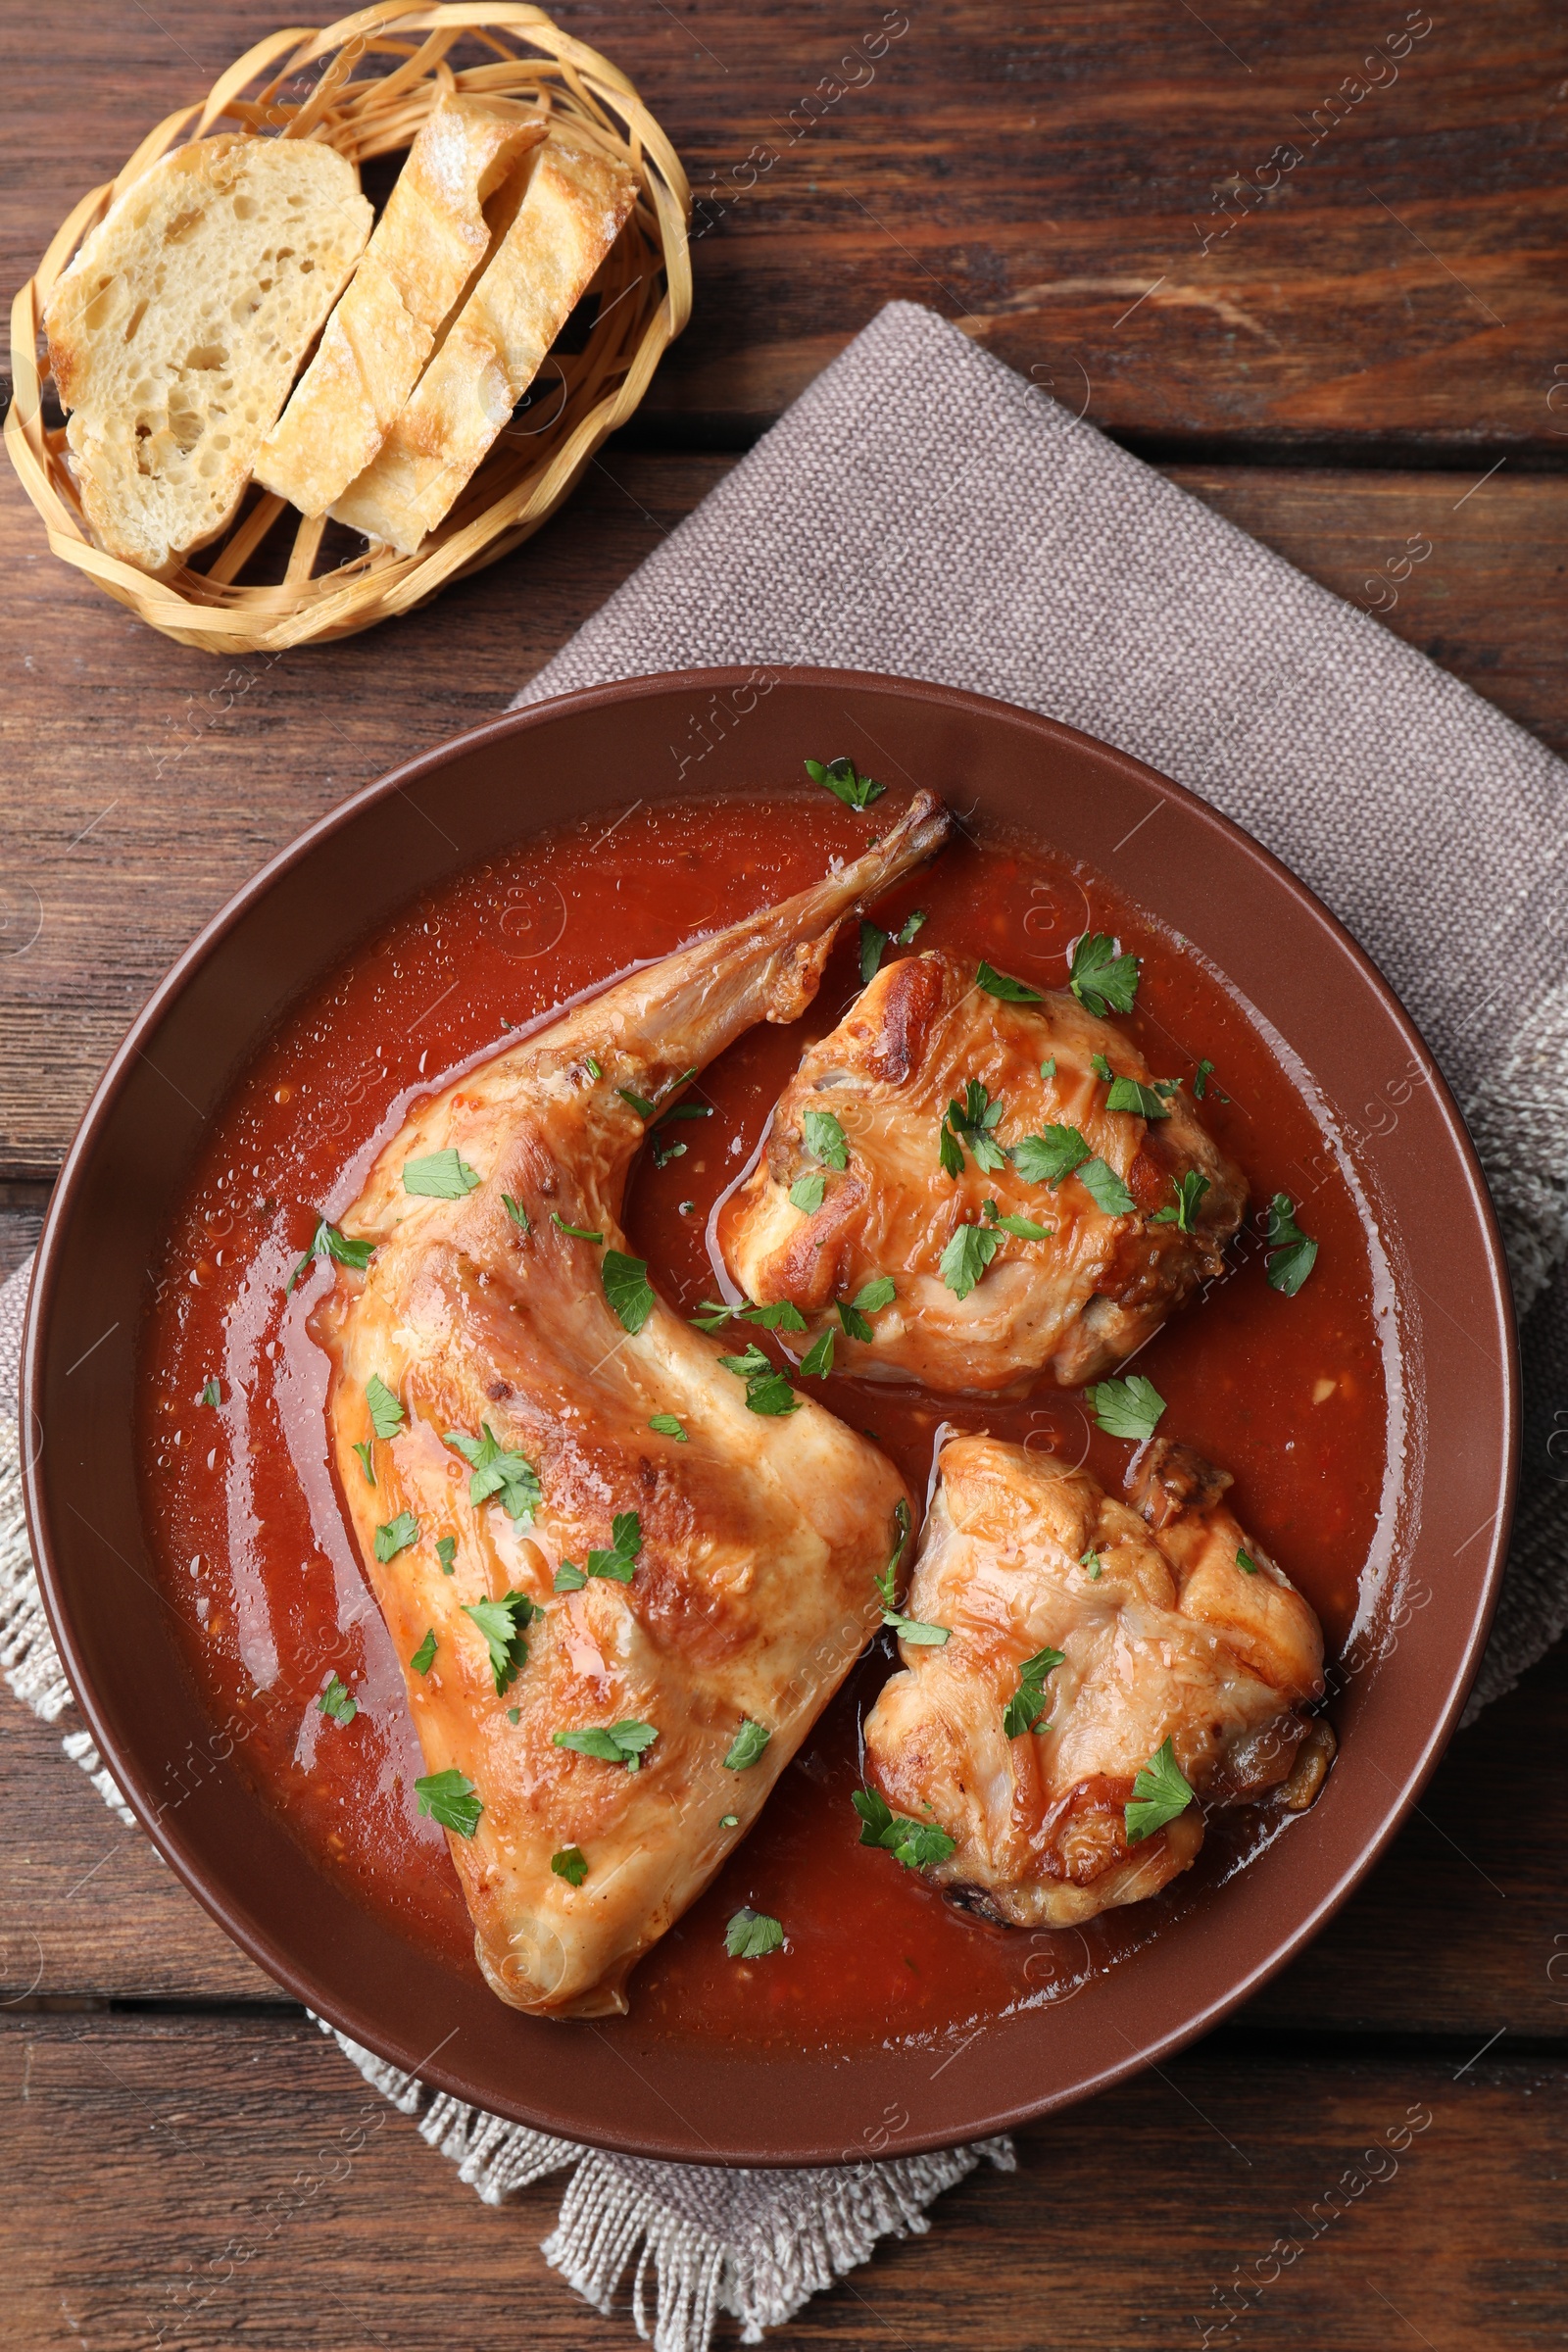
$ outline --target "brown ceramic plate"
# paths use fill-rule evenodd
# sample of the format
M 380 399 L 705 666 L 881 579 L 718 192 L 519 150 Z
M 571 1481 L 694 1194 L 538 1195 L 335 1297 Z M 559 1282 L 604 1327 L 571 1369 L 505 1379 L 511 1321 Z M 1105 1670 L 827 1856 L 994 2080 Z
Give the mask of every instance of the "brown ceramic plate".
M 83 1122 L 53 1202 L 34 1281 L 24 1365 L 28 1516 L 50 1617 L 75 1692 L 108 1766 L 168 1861 L 236 1940 L 300 1999 L 361 2042 L 443 2090 L 565 2137 L 648 2155 L 710 2162 L 816 2164 L 916 2151 L 997 2132 L 1096 2090 L 1203 2033 L 1300 1948 L 1373 1863 L 1414 1800 L 1449 1735 L 1479 1658 L 1504 1553 L 1516 1435 L 1514 1344 L 1503 1261 L 1477 1159 L 1442 1081 L 1410 1085 L 1403 1073 L 1428 1061 L 1418 1037 L 1375 970 L 1323 907 L 1267 854 L 1197 799 L 1119 753 L 1038 716 L 955 690 L 853 673 L 718 671 L 633 680 L 501 719 L 373 784 L 272 861 L 181 957 L 116 1056 Z M 1316 1808 L 1231 1881 L 1170 1918 L 1148 1947 L 1074 1998 L 989 2026 L 956 2066 L 926 2048 L 885 2047 L 850 2061 L 642 2042 L 635 2019 L 571 2028 L 507 2013 L 484 1987 L 418 1950 L 321 1877 L 273 1813 L 236 1775 L 178 1656 L 142 1535 L 133 1433 L 134 1342 L 166 1218 L 205 1122 L 293 998 L 415 894 L 529 832 L 633 800 L 785 783 L 823 746 L 859 748 L 889 777 L 913 776 L 1101 869 L 1211 958 L 1298 1056 L 1355 1160 L 1396 1288 L 1410 1408 L 1399 1502 L 1403 1577 L 1436 1597 L 1375 1648 L 1336 1705 L 1342 1756 Z

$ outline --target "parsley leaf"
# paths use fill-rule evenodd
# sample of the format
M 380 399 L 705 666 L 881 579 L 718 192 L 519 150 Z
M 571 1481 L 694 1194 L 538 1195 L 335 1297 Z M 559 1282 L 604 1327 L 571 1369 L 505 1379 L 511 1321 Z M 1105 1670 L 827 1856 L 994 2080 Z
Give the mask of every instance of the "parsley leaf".
M 1140 980 L 1139 960 L 1134 955 L 1118 953 L 1119 943 L 1109 935 L 1085 934 L 1076 942 L 1071 958 L 1068 986 L 1090 1012 L 1102 1018 L 1108 1011 L 1131 1012 Z
M 824 763 L 808 758 L 804 762 L 806 771 L 812 782 L 828 789 L 847 806 L 858 811 L 885 793 L 886 787 L 869 777 L 858 774 L 852 760 L 845 755 Z
M 841 1171 L 848 1167 L 847 1136 L 838 1118 L 830 1112 L 808 1109 L 803 1115 L 803 1129 L 806 1148 L 828 1166 Z
M 606 1239 L 602 1230 L 581 1228 L 568 1223 L 560 1216 L 558 1212 L 551 1211 L 551 1220 L 562 1233 L 571 1238 L 580 1239 L 601 1247 Z
M 1303 1233 L 1296 1223 L 1294 1201 L 1284 1193 L 1275 1193 L 1267 1210 L 1265 1273 L 1268 1285 L 1289 1298 L 1297 1295 L 1312 1271 L 1318 1252 L 1318 1244 Z
M 942 1281 L 960 1300 L 966 1298 L 977 1284 L 1000 1245 L 1000 1237 L 994 1229 L 980 1224 L 959 1224 L 941 1252 L 938 1269 Z
M 1180 1231 L 1190 1233 L 1195 1230 L 1194 1221 L 1203 1197 L 1210 1188 L 1210 1180 L 1196 1170 L 1189 1170 L 1177 1180 L 1177 1202 L 1153 1213 L 1147 1221 L 1151 1224 L 1175 1223 Z
M 1056 1056 L 1053 1055 L 1041 1061 L 1040 1067 L 1042 1079 L 1049 1082 L 1055 1079 L 1057 1067 Z
M 739 1826 L 739 1817 L 734 1814 L 726 1814 L 721 1816 L 719 1826 L 723 1829 L 729 1830 Z
M 1099 1581 L 1102 1574 L 1102 1555 L 1095 1548 L 1091 1547 L 1079 1556 L 1079 1564 L 1085 1567 L 1091 1581 Z
M 910 1533 L 911 1519 L 907 1503 L 902 1496 L 895 1507 L 894 1520 L 897 1536 L 895 1547 L 883 1570 L 872 1576 L 882 1606 L 882 1622 L 896 1632 L 901 1639 L 918 1646 L 942 1646 L 950 1638 L 950 1629 L 910 1618 L 898 1609 L 895 1598 L 897 1572 Z
M 652 1745 L 660 1736 L 655 1727 L 637 1720 L 624 1720 L 612 1726 L 559 1731 L 553 1735 L 553 1744 L 580 1754 L 608 1762 L 623 1764 L 628 1772 L 640 1770 L 643 1751 Z
M 449 1147 L 433 1153 L 412 1159 L 405 1163 L 401 1174 L 405 1194 L 452 1200 L 463 1199 L 482 1182 L 480 1176 L 463 1160 L 455 1147 Z
M 1215 1064 L 1205 1056 L 1198 1062 L 1193 1084 L 1193 1089 L 1196 1100 L 1204 1100 L 1209 1078 L 1213 1075 Z
M 438 1644 L 433 1629 L 427 1629 L 424 1638 L 410 1659 L 411 1667 L 421 1675 L 427 1674 L 437 1652 Z
M 574 1887 L 581 1886 L 587 1875 L 588 1867 L 586 1860 L 579 1847 L 572 1845 L 557 1851 L 552 1857 L 551 1866 L 553 1872 L 564 1879 Z
M 674 1158 L 686 1155 L 687 1146 L 678 1140 L 661 1141 L 656 1134 L 654 1145 L 654 1162 L 657 1169 L 662 1169 Z
M 541 1483 L 531 1464 L 519 1453 L 502 1448 L 488 1423 L 483 1423 L 478 1440 L 453 1429 L 443 1433 L 443 1442 L 461 1454 L 471 1465 L 467 1498 L 475 1507 L 498 1494 L 509 1516 L 519 1528 L 529 1525 L 542 1498 Z
M 997 971 L 986 961 L 981 959 L 976 974 L 976 984 L 1000 1002 L 1036 1003 L 1043 1001 L 1043 992 L 1017 979 Z
M 220 1384 L 217 1378 L 210 1378 L 206 1383 L 197 1401 L 203 1406 L 218 1406 L 222 1402 Z
M 1168 1105 L 1156 1089 L 1125 1076 L 1115 1076 L 1111 1082 L 1106 1099 L 1106 1107 L 1111 1110 L 1133 1113 L 1151 1122 L 1171 1116 Z
M 1125 1379 L 1111 1378 L 1084 1390 L 1084 1396 L 1098 1425 L 1110 1436 L 1134 1442 L 1151 1440 L 1166 1405 L 1147 1376 L 1133 1375 Z
M 604 1578 L 623 1584 L 631 1583 L 642 1546 L 640 1517 L 635 1511 L 616 1514 L 612 1522 L 612 1547 L 589 1550 L 586 1571 L 578 1569 L 573 1562 L 564 1559 L 556 1574 L 553 1588 L 558 1592 L 569 1592 L 582 1589 L 588 1578 Z
M 363 1269 L 368 1265 L 374 1247 L 369 1240 L 356 1240 L 346 1237 L 323 1217 L 319 1217 L 309 1248 L 295 1266 L 285 1286 L 285 1296 L 289 1296 L 317 1258 L 327 1258 L 356 1269 Z
M 1098 1077 L 1108 1086 L 1114 1081 L 1115 1074 L 1105 1056 L 1097 1053 L 1091 1055 L 1091 1066 Z
M 504 1193 L 502 1199 L 507 1214 L 523 1235 L 527 1235 L 531 1228 L 531 1221 L 527 1209 L 512 1195 Z
M 464 1608 L 485 1640 L 498 1696 L 510 1687 L 526 1658 L 526 1642 L 522 1630 L 536 1613 L 534 1602 L 521 1591 L 511 1591 L 499 1600 L 486 1599 Z
M 361 1461 L 362 1471 L 367 1482 L 373 1487 L 377 1484 L 371 1458 L 372 1441 L 366 1441 L 353 1444 L 353 1449 Z
M 861 1821 L 859 1843 L 888 1850 L 904 1867 L 924 1869 L 947 1859 L 956 1849 L 957 1841 L 934 1823 L 921 1823 L 894 1814 L 884 1798 L 877 1791 L 862 1788 L 852 1791 L 852 1802 Z
M 910 945 L 919 931 L 928 919 L 928 911 L 923 909 L 913 909 L 894 936 L 899 944 L 905 946 Z
M 453 1575 L 456 1550 L 456 1539 L 448 1536 L 438 1539 L 435 1549 L 443 1574 Z
M 1018 1688 L 1004 1710 L 1004 1728 L 1006 1739 L 1012 1740 L 1035 1728 L 1047 1704 L 1044 1688 L 1046 1677 L 1065 1660 L 1065 1652 L 1048 1646 L 1020 1664 Z
M 397 1397 L 376 1373 L 372 1373 L 366 1385 L 365 1396 L 375 1437 L 383 1440 L 392 1438 L 404 1424 L 404 1411 Z
M 778 1330 L 801 1331 L 807 1328 L 805 1317 L 792 1301 L 785 1299 L 759 1306 L 744 1306 L 736 1310 L 737 1316 L 769 1331 Z
M 1010 1149 L 1010 1156 L 1018 1173 L 1026 1182 L 1047 1184 L 1054 1188 L 1091 1157 L 1090 1147 L 1080 1131 L 1071 1125 L 1052 1124 L 1039 1135 L 1026 1136 Z
M 781 1923 L 775 1918 L 744 1906 L 729 1919 L 725 1934 L 725 1947 L 730 1958 L 753 1959 L 765 1956 L 784 1946 L 785 1935 Z
M 373 1546 L 376 1559 L 383 1564 L 389 1562 L 403 1550 L 418 1541 L 418 1523 L 413 1511 L 404 1508 L 392 1521 L 376 1527 L 374 1534 Z
M 1161 1746 L 1139 1771 L 1134 1781 L 1132 1798 L 1125 1805 L 1126 1834 L 1129 1844 L 1145 1839 L 1176 1818 L 1193 1801 L 1195 1793 L 1175 1761 L 1171 1738 L 1167 1736 Z
M 832 1372 L 835 1339 L 834 1331 L 830 1328 L 821 1333 L 802 1360 L 800 1370 L 802 1377 L 826 1377 Z
M 655 1294 L 647 1279 L 647 1262 L 615 1250 L 607 1250 L 602 1266 L 602 1275 L 607 1301 L 626 1331 L 633 1336 L 641 1331 L 655 1308 Z
M 939 1131 L 939 1163 L 946 1174 L 955 1179 L 963 1175 L 964 1162 L 961 1145 L 945 1117 Z
M 645 1122 L 657 1116 L 657 1104 L 632 1088 L 621 1086 L 613 1090 Z
M 859 967 L 862 986 L 868 985 L 878 969 L 888 943 L 889 934 L 863 917 L 859 926 Z
M 414 1784 L 419 1812 L 455 1834 L 472 1839 L 484 1808 L 477 1796 L 476 1786 L 455 1767 L 438 1773 L 419 1777 Z
M 1051 1237 L 1054 1231 L 1020 1214 L 1002 1214 L 995 1200 L 987 1200 L 983 1204 L 982 1213 L 988 1223 L 999 1230 L 1028 1241 L 1040 1241 Z
M 1084 1162 L 1074 1172 L 1102 1213 L 1112 1216 L 1134 1213 L 1136 1202 L 1123 1181 L 1104 1159 L 1097 1155 Z
M 652 1432 L 674 1439 L 678 1442 L 689 1442 L 688 1434 L 678 1417 L 671 1413 L 659 1413 L 650 1418 L 648 1426 Z
M 724 1767 L 733 1771 L 745 1770 L 759 1762 L 772 1736 L 768 1728 L 748 1717 L 744 1719 L 723 1760 Z
M 841 1326 L 848 1337 L 863 1342 L 871 1342 L 874 1336 L 868 1317 L 892 1303 L 896 1295 L 896 1286 L 892 1277 L 880 1276 L 867 1281 L 852 1301 L 838 1300 L 835 1304 Z
M 978 1167 L 988 1173 L 1006 1165 L 1006 1153 L 995 1141 L 992 1132 L 1003 1116 L 1004 1105 L 1001 1097 L 993 1101 L 982 1083 L 973 1079 L 966 1081 L 964 1101 L 950 1100 L 939 1149 L 942 1164 L 950 1175 L 962 1173 L 962 1150 L 950 1156 L 948 1138 L 968 1147 Z
M 1236 1555 L 1236 1564 L 1242 1572 L 1250 1576 L 1256 1576 L 1259 1572 L 1257 1565 L 1245 1549 L 1239 1548 Z
M 790 1203 L 807 1215 L 813 1214 L 822 1204 L 825 1189 L 825 1180 L 819 1172 L 799 1178 L 789 1192 Z
M 358 1711 L 358 1703 L 334 1671 L 317 1702 L 319 1712 L 330 1719 L 346 1726 L 354 1720 Z
M 749 1409 L 761 1415 L 780 1416 L 798 1410 L 801 1402 L 784 1375 L 776 1370 L 770 1358 L 752 1342 L 744 1355 L 719 1357 L 720 1365 L 745 1382 L 747 1389 L 746 1402 Z
M 744 1311 L 742 1307 L 733 1306 L 706 1299 L 700 1303 L 699 1313 L 689 1318 L 694 1327 L 709 1333 L 713 1333 L 725 1327 L 731 1320 Z

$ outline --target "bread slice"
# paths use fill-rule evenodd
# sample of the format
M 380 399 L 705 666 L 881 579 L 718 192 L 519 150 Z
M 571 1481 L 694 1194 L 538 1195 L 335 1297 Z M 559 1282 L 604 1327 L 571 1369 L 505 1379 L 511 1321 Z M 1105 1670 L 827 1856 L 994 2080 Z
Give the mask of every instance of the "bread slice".
M 492 257 L 376 458 L 331 508 L 333 517 L 408 555 L 441 521 L 509 418 L 633 209 L 637 182 L 625 165 L 554 133 L 504 194 L 514 217 L 499 236 Z
M 159 574 L 222 531 L 238 506 L 258 444 L 275 421 L 303 358 L 364 247 L 374 217 L 351 163 L 318 142 L 221 134 L 190 143 L 163 158 L 117 199 L 54 287 L 45 321 L 53 376 L 68 416 L 68 446 L 87 523 L 109 554 Z
M 312 516 L 318 515 L 374 457 L 430 354 L 436 334 L 488 251 L 492 235 L 482 210 L 485 200 L 546 133 L 546 118 L 506 101 L 451 95 L 439 103 L 416 136 L 353 281 L 331 317 L 313 362 L 256 460 L 256 479 Z

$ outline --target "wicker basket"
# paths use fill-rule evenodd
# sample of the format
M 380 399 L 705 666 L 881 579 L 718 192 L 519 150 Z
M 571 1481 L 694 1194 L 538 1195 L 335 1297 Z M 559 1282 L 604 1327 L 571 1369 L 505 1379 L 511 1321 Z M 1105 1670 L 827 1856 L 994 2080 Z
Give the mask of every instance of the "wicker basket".
M 115 181 L 84 197 L 60 228 L 33 278 L 19 291 L 12 317 L 13 402 L 5 422 L 6 448 L 58 554 L 166 635 L 216 654 L 280 649 L 349 635 L 423 603 L 451 579 L 496 560 L 540 527 L 566 496 L 596 448 L 635 411 L 662 354 L 690 317 L 689 187 L 675 153 L 628 80 L 596 52 L 562 32 L 540 9 L 504 0 L 462 0 L 432 7 L 416 0 L 380 0 L 323 30 L 283 29 L 257 45 L 218 80 L 203 103 L 173 113 L 139 145 Z M 154 579 L 92 544 L 65 459 L 65 430 L 44 423 L 39 357 L 42 317 L 57 277 L 114 198 L 176 144 L 219 128 L 322 140 L 358 164 L 407 148 L 441 91 L 454 89 L 539 100 L 577 136 L 624 159 L 640 179 L 641 198 L 594 282 L 598 310 L 580 352 L 550 356 L 528 406 L 502 433 L 450 514 L 412 557 L 366 546 L 323 518 L 306 520 L 273 495 L 250 490 L 226 532 L 167 579 Z M 459 44 L 470 62 L 455 71 L 447 56 Z M 331 541 L 345 542 L 342 561 L 331 562 Z

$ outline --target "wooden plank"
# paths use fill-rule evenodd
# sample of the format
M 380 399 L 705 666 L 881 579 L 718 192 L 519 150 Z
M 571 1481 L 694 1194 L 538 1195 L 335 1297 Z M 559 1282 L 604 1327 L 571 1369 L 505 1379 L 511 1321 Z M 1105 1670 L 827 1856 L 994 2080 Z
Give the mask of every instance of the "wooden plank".
M 817 0 L 783 11 L 707 0 L 677 11 L 613 0 L 559 8 L 560 20 L 629 73 L 676 143 L 697 193 L 694 322 L 654 384 L 640 429 L 687 445 L 743 445 L 888 298 L 913 299 L 962 320 L 1010 363 L 1055 378 L 1108 427 L 1171 440 L 1372 441 L 1561 453 L 1568 416 L 1548 409 L 1565 326 L 1563 114 L 1550 62 L 1560 48 L 1553 0 L 1516 0 L 1432 17 L 1396 5 L 1371 18 L 1358 0 L 1152 9 L 1141 0 L 1071 0 L 1035 12 L 956 0 L 939 12 L 874 7 L 851 17 Z M 163 0 L 156 14 L 82 0 L 66 42 L 42 42 L 25 11 L 0 24 L 0 80 L 12 131 L 0 249 L 7 303 L 71 207 L 167 113 L 201 96 L 219 71 L 279 21 L 274 0 Z
M 45 1178 L 56 1170 L 95 1080 L 134 1011 L 196 930 L 264 860 L 315 818 L 388 766 L 491 716 L 726 471 L 730 459 L 613 453 L 595 466 L 567 510 L 529 545 L 410 618 L 331 647 L 222 665 L 153 634 L 33 543 L 15 483 L 0 482 L 0 511 L 13 525 L 19 559 L 0 580 L 0 641 L 15 690 L 0 710 L 0 742 L 24 786 L 0 806 L 0 1178 Z M 1379 608 L 1388 626 L 1429 651 L 1560 749 L 1568 747 L 1568 655 L 1559 626 L 1561 547 L 1568 534 L 1568 478 L 1519 474 L 1507 466 L 1477 490 L 1447 474 L 1275 468 L 1174 468 L 1174 477 L 1336 589 Z M 1407 558 L 1411 540 L 1433 548 L 1419 563 Z
M 1210 2046 L 1044 2126 L 1022 2143 L 1016 2174 L 979 2173 L 941 2202 L 931 2235 L 894 2243 L 768 2340 L 773 2345 L 951 2346 L 961 2311 L 964 2339 L 1010 2352 L 1102 2352 L 1113 2344 L 1246 2343 L 1256 2352 L 1325 2343 L 1339 2352 L 1386 2352 L 1391 2341 L 1510 2352 L 1560 2340 L 1562 2065 L 1462 2053 L 1302 2065 Z M 631 2338 L 625 2293 L 609 2327 L 547 2271 L 536 2248 L 554 2215 L 560 2184 L 546 2180 L 506 2207 L 488 2210 L 304 2022 L 47 2018 L 11 2022 L 0 2034 L 11 2197 L 8 2301 L 13 2340 L 34 2345 L 227 2347 L 256 2340 L 311 2352 L 386 2342 L 405 2352 L 514 2340 L 585 2352 Z
M 1248 2031 L 1272 2035 L 1430 2033 L 1454 2036 L 1500 2028 L 1542 2042 L 1568 2037 L 1568 1945 L 1562 1941 L 1561 1858 L 1568 1849 L 1568 1782 L 1540 1768 L 1540 1759 L 1568 1751 L 1568 1649 L 1560 1647 L 1455 1742 L 1415 1817 L 1370 1881 L 1313 1946 L 1242 2013 Z M 141 1838 L 109 1815 L 83 1775 L 60 1755 L 58 1735 L 0 1697 L 0 2000 L 85 1999 L 285 2000 L 281 1992 L 229 1943 Z M 1528 1808 L 1517 1801 L 1522 1786 L 1533 1790 Z

